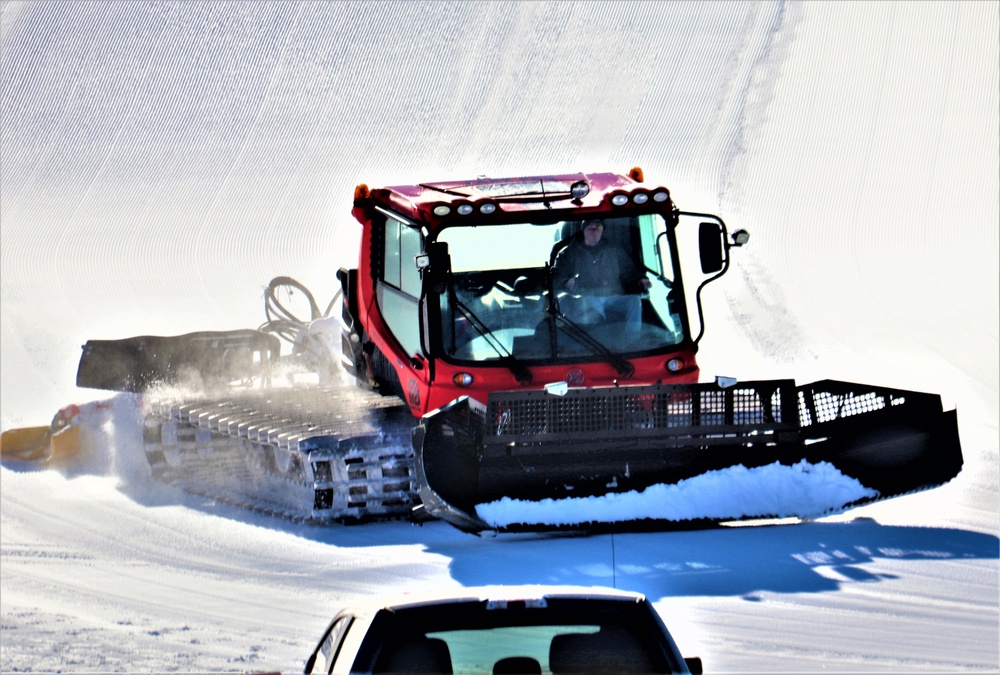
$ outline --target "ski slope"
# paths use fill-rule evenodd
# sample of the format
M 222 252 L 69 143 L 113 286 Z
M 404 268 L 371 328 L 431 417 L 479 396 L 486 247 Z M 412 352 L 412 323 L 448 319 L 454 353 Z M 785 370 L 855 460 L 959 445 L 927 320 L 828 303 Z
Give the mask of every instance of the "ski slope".
M 1 2 L 0 18 L 0 427 L 46 423 L 63 404 L 89 402 L 86 453 L 59 471 L 0 466 L 0 672 L 152 672 L 297 671 L 333 613 L 351 599 L 385 591 L 501 583 L 557 583 L 616 586 L 652 597 L 685 655 L 701 655 L 709 672 L 996 672 L 999 668 L 1000 378 L 1000 227 L 1000 5 L 988 2 L 531 2 L 447 3 L 307 2 Z M 729 275 L 706 291 L 707 332 L 699 356 L 705 377 L 839 379 L 935 392 L 958 412 L 966 468 L 947 486 L 811 522 L 644 534 L 472 537 L 441 523 L 327 527 L 296 525 L 183 495 L 151 481 L 142 460 L 134 400 L 73 387 L 80 345 L 87 339 L 253 327 L 263 320 L 261 290 L 274 275 L 291 275 L 310 287 L 323 305 L 336 291 L 335 269 L 355 264 L 359 231 L 349 213 L 354 186 L 549 172 L 624 170 L 643 166 L 648 180 L 669 185 L 681 209 L 714 212 L 752 234 Z

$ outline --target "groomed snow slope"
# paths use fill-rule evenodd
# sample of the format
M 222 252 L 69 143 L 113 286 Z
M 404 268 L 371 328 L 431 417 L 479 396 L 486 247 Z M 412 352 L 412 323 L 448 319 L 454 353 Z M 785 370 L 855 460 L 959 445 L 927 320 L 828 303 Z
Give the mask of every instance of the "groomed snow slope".
M 354 264 L 358 231 L 348 214 L 354 185 L 542 172 L 645 168 L 648 180 L 668 184 L 683 209 L 712 211 L 753 233 L 730 275 L 706 292 L 709 325 L 700 356 L 705 376 L 837 378 L 937 392 L 958 409 L 966 467 L 948 486 L 814 522 L 675 533 L 475 538 L 438 523 L 319 528 L 293 525 L 180 495 L 147 479 L 130 397 L 90 413 L 87 455 L 60 472 L 0 467 L 0 670 L 83 672 L 297 670 L 335 609 L 351 598 L 388 590 L 498 583 L 612 584 L 652 596 L 685 654 L 702 656 L 710 672 L 994 672 L 1000 668 L 998 602 L 998 372 L 1000 173 L 1000 7 L 995 3 L 691 3 L 4 2 L 0 6 L 0 424 L 46 424 L 58 406 L 105 397 L 72 387 L 80 344 L 87 339 L 256 326 L 262 319 L 260 290 L 273 275 L 294 275 L 325 301 L 335 292 L 334 269 Z

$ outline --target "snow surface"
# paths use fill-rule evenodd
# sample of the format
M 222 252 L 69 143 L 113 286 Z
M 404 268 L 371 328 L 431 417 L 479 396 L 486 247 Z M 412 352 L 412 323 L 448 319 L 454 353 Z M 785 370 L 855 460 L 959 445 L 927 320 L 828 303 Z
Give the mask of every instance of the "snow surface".
M 345 601 L 387 591 L 524 583 L 597 584 L 644 592 L 654 600 L 685 654 L 702 656 L 710 672 L 994 672 L 998 671 L 998 502 L 1000 130 L 1000 5 L 994 2 L 337 3 L 5 2 L 0 3 L 0 283 L 0 426 L 46 424 L 59 406 L 107 398 L 72 386 L 80 346 L 86 339 L 250 327 L 262 321 L 260 291 L 273 275 L 293 275 L 323 299 L 336 292 L 335 268 L 354 264 L 358 232 L 349 214 L 354 185 L 643 166 L 649 181 L 668 185 L 684 210 L 715 212 L 753 235 L 729 275 L 706 291 L 707 332 L 699 357 L 706 377 L 839 379 L 936 392 L 958 410 L 966 468 L 947 486 L 815 521 L 665 533 L 472 537 L 441 523 L 322 527 L 290 524 L 186 496 L 150 481 L 140 453 L 133 399 L 118 396 L 110 407 L 88 406 L 88 453 L 61 471 L 0 467 L 0 670 L 83 672 L 298 670 L 330 617 Z

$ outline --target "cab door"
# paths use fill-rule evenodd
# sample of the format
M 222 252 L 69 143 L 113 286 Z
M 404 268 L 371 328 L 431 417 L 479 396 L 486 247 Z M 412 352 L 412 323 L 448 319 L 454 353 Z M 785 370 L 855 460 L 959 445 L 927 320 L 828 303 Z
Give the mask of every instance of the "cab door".
M 397 377 L 397 382 L 388 384 L 399 387 L 395 393 L 405 400 L 414 412 L 424 412 L 430 375 L 424 348 L 421 305 L 421 276 L 416 260 L 423 252 L 424 244 L 421 232 L 415 225 L 393 216 L 386 216 L 381 237 L 382 262 L 376 285 L 376 301 L 379 307 L 379 315 L 391 336 L 393 344 L 387 344 L 381 355 L 387 363 L 376 364 L 377 355 L 373 355 L 373 370 L 384 370 L 377 374 L 389 379 L 391 369 Z

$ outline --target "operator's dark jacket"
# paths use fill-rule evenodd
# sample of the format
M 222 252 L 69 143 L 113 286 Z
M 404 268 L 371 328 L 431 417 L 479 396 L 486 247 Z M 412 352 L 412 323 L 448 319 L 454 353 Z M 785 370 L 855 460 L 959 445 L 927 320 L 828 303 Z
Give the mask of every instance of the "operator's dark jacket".
M 582 234 L 578 236 L 556 256 L 552 269 L 553 288 L 557 293 L 566 289 L 565 284 L 571 277 L 578 276 L 572 292 L 591 295 L 617 295 L 640 292 L 639 282 L 643 275 L 625 251 L 603 239 L 595 246 L 589 248 L 582 239 Z

